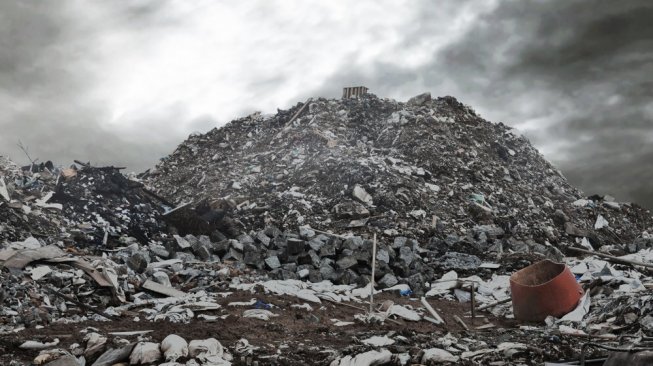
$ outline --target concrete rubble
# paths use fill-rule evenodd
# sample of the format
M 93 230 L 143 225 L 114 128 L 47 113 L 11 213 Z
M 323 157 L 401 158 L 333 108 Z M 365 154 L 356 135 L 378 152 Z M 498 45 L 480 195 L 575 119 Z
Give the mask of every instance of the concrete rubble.
M 653 302 L 649 292 L 653 285 L 653 219 L 648 211 L 633 203 L 617 202 L 610 196 L 583 196 L 521 136 L 503 124 L 490 123 L 452 97 L 436 98 L 425 92 L 404 103 L 369 95 L 341 100 L 313 99 L 271 116 L 256 113 L 204 134 L 193 134 L 155 168 L 138 175 L 124 175 L 119 167 L 98 167 L 78 161 L 65 169 L 49 162 L 21 167 L 0 156 L 0 365 L 84 365 L 153 364 L 171 365 L 395 365 L 400 364 L 527 365 L 609 355 L 604 348 L 582 345 L 590 342 L 618 349 L 630 346 L 645 349 L 653 332 Z M 544 259 L 565 263 L 586 292 L 575 310 L 558 319 L 551 317 L 540 323 L 522 323 L 513 318 L 509 277 L 516 271 Z

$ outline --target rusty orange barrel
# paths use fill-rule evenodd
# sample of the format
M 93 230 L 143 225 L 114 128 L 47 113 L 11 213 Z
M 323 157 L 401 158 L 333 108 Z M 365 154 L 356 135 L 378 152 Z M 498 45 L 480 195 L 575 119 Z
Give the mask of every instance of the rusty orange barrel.
M 564 264 L 547 260 L 543 260 L 520 270 L 511 275 L 510 282 L 514 317 L 519 320 L 530 321 L 542 321 L 548 316 L 560 317 L 575 309 L 584 292 L 569 268 Z

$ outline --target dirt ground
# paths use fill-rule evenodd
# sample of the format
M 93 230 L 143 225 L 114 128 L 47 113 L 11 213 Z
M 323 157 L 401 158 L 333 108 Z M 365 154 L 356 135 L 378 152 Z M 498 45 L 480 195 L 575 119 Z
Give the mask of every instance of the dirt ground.
M 354 321 L 354 315 L 364 313 L 369 304 L 360 303 L 338 304 L 324 301 L 320 304 L 311 304 L 313 311 L 290 307 L 304 302 L 294 297 L 236 292 L 217 301 L 223 306 L 220 310 L 201 312 L 208 315 L 230 315 L 225 319 L 211 322 L 195 319 L 187 324 L 164 321 L 151 322 L 146 320 L 134 321 L 133 316 L 123 317 L 115 321 L 91 321 L 74 324 L 51 324 L 42 329 L 27 329 L 14 334 L 0 336 L 0 363 L 4 365 L 13 359 L 29 364 L 39 352 L 20 350 L 17 346 L 27 340 L 50 341 L 59 337 L 59 347 L 67 350 L 72 343 L 84 344 L 82 330 L 91 327 L 99 329 L 99 333 L 105 335 L 110 332 L 145 330 L 153 331 L 145 336 L 158 343 L 170 334 L 177 334 L 189 341 L 195 339 L 217 338 L 226 348 L 231 349 L 239 339 L 244 338 L 260 349 L 255 352 L 253 358 L 234 355 L 234 364 L 273 364 L 288 365 L 327 364 L 331 353 L 352 345 L 372 335 L 383 335 L 390 332 L 410 338 L 417 336 L 438 337 L 447 333 L 460 334 L 465 329 L 453 319 L 456 314 L 472 328 L 491 322 L 500 328 L 515 327 L 508 320 L 489 317 L 476 318 L 473 324 L 469 314 L 469 304 L 434 299 L 428 300 L 446 321 L 446 325 L 435 325 L 426 321 L 415 322 L 399 320 L 382 324 L 355 324 L 339 327 L 334 325 L 333 319 L 344 321 Z M 279 316 L 266 321 L 242 317 L 243 311 L 254 307 L 250 306 L 233 307 L 226 304 L 237 301 L 247 301 L 253 298 L 274 305 L 270 310 Z M 398 304 L 421 307 L 419 300 L 388 293 L 375 297 L 375 303 L 390 300 Z M 487 330 L 472 330 L 476 333 L 493 332 L 494 327 Z M 137 335 L 123 338 L 136 341 Z

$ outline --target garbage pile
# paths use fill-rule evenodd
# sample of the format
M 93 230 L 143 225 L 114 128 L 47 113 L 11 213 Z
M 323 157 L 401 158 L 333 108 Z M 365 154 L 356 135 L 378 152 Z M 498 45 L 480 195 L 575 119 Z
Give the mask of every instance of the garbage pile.
M 3 219 L 0 229 L 0 241 L 22 240 L 34 236 L 38 237 L 49 243 L 54 243 L 60 240 L 78 242 L 85 246 L 114 247 L 121 237 L 134 238 L 145 244 L 159 237 L 166 227 L 159 216 L 166 210 L 165 200 L 146 190 L 142 184 L 121 174 L 118 167 L 95 167 L 78 162 L 81 167 L 74 165 L 70 168 L 55 167 L 51 162 L 40 165 L 35 164 L 22 168 L 5 158 L 0 158 L 0 212 Z
M 198 365 L 379 365 L 438 364 L 485 365 L 537 364 L 578 358 L 586 352 L 581 341 L 590 340 L 607 347 L 641 349 L 653 334 L 652 300 L 653 222 L 650 213 L 635 204 L 618 202 L 609 196 L 583 196 L 526 141 L 505 125 L 490 123 L 451 97 L 433 99 L 425 93 L 404 103 L 369 95 L 342 100 L 312 99 L 274 115 L 254 114 L 204 134 L 192 135 L 154 169 L 138 176 L 122 174 L 120 167 L 96 167 L 78 161 L 68 169 L 48 163 L 20 167 L 2 157 L 0 168 L 0 364 L 66 366 L 129 364 Z M 545 258 L 563 263 L 580 299 L 573 310 L 538 321 L 523 321 L 514 308 L 511 275 Z
M 616 202 L 609 196 L 583 197 L 527 140 L 505 125 L 488 122 L 452 97 L 432 99 L 428 92 L 403 103 L 368 94 L 358 98 L 337 100 L 315 99 L 273 115 L 256 113 L 204 134 L 193 134 L 157 166 L 142 177 L 155 192 L 179 204 L 205 202 L 230 214 L 243 236 L 228 246 L 229 257 L 244 258 L 247 265 L 270 270 L 281 278 L 305 278 L 363 285 L 370 272 L 370 257 L 373 234 L 377 234 L 379 244 L 377 281 L 388 288 L 401 281 L 418 290 L 422 284 L 453 268 L 475 271 L 487 257 L 492 259 L 513 253 L 541 255 L 560 260 L 566 247 L 578 244 L 593 250 L 607 244 L 617 245 L 623 254 L 650 247 L 651 241 L 640 238 L 653 224 L 649 212 L 634 204 Z
M 120 173 L 120 168 L 112 167 L 93 167 L 88 164 L 75 171 L 74 175 L 59 180 L 51 201 L 62 205 L 66 226 L 75 228 L 74 233 L 82 236 L 81 240 L 88 244 L 112 247 L 116 246 L 121 237 L 128 236 L 136 239 L 143 244 L 147 244 L 158 239 L 166 227 L 159 216 L 165 211 L 167 201 L 143 188 L 143 184 L 127 177 Z
M 59 216 L 57 212 L 62 209 L 59 205 L 48 203 L 46 198 L 48 193 L 53 191 L 58 175 L 45 168 L 41 171 L 22 170 L 22 168 L 4 157 L 0 156 L 0 242 L 6 241 L 21 240 L 34 235 L 45 237 L 58 236 L 60 222 L 55 217 Z

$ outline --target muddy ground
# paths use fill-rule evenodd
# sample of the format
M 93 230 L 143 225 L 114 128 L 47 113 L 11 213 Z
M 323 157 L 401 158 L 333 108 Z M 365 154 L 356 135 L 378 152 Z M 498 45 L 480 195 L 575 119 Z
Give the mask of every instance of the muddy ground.
M 447 300 L 429 300 L 446 321 L 447 325 L 435 325 L 426 321 L 415 322 L 400 320 L 393 322 L 387 321 L 383 324 L 366 324 L 358 323 L 339 327 L 334 325 L 333 319 L 344 321 L 354 321 L 354 315 L 364 313 L 369 306 L 365 303 L 352 303 L 342 304 L 327 302 L 320 304 L 311 304 L 313 311 L 291 307 L 291 305 L 305 303 L 296 297 L 271 295 L 238 291 L 217 301 L 223 306 L 220 310 L 201 312 L 208 315 L 228 315 L 227 319 L 211 322 L 195 319 L 187 324 L 164 321 L 151 322 L 143 319 L 136 310 L 131 314 L 114 321 L 90 321 L 74 324 L 51 324 L 41 329 L 26 329 L 17 333 L 0 336 L 0 364 L 8 364 L 10 360 L 19 360 L 28 364 L 38 355 L 38 351 L 19 350 L 18 345 L 27 340 L 51 341 L 57 337 L 61 342 L 58 347 L 68 349 L 72 343 L 83 344 L 83 330 L 89 327 L 97 328 L 100 334 L 106 335 L 110 332 L 119 332 L 141 330 L 152 330 L 146 337 L 158 343 L 170 334 L 177 334 L 190 341 L 194 339 L 216 338 L 230 350 L 240 338 L 244 338 L 260 349 L 255 352 L 253 357 L 242 357 L 234 355 L 235 364 L 250 364 L 257 360 L 259 365 L 268 364 L 299 365 L 312 364 L 328 364 L 335 354 L 353 345 L 360 344 L 360 340 L 373 335 L 383 335 L 391 332 L 408 338 L 439 337 L 449 332 L 458 336 L 466 333 L 463 327 L 453 319 L 456 314 L 472 328 L 491 322 L 496 327 L 485 330 L 471 330 L 477 336 L 484 334 L 488 337 L 494 336 L 498 328 L 505 329 L 516 328 L 516 323 L 503 319 L 498 319 L 484 314 L 472 321 L 469 314 L 469 305 Z M 254 298 L 274 306 L 270 310 L 279 316 L 266 321 L 242 317 L 243 311 L 254 306 L 227 306 L 229 302 L 246 301 Z M 375 297 L 375 303 L 390 300 L 396 303 L 421 307 L 419 300 L 388 293 Z M 394 346 L 399 351 L 409 351 L 410 345 Z M 135 342 L 137 336 L 124 337 Z M 141 321 L 133 321 L 138 316 Z

